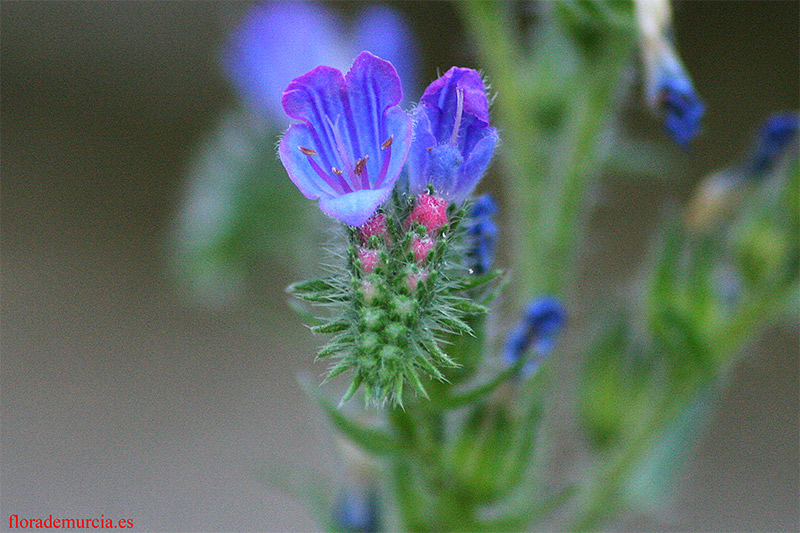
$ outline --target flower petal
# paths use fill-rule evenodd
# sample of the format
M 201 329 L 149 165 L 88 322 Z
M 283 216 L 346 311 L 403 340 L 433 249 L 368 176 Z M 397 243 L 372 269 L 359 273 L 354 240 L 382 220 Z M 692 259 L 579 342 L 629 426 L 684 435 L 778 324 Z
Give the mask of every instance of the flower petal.
M 385 177 L 381 182 L 373 185 L 381 187 L 395 183 L 400 175 L 407 159 L 412 142 L 412 120 L 408 113 L 398 107 L 387 110 L 385 114 L 386 131 L 392 138 L 391 146 L 386 149 L 382 149 L 382 157 L 390 157 Z
M 330 196 L 336 194 L 334 189 L 322 179 L 309 162 L 307 156 L 301 152 L 300 147 L 317 150 L 317 145 L 311 128 L 305 124 L 294 124 L 288 130 L 281 140 L 278 149 L 280 159 L 287 171 L 290 178 L 306 198 L 313 199 Z
M 361 190 L 335 197 L 321 198 L 319 205 L 323 212 L 351 226 L 359 226 L 363 224 L 374 214 L 377 209 L 388 197 L 392 189 L 391 185 L 373 190 Z
M 371 183 L 375 183 L 380 173 L 383 161 L 381 145 L 391 136 L 384 118 L 384 112 L 390 107 L 397 105 L 402 97 L 401 83 L 396 71 L 389 62 L 379 58 L 368 52 L 362 52 L 356 59 L 352 67 L 345 77 L 347 93 L 346 104 L 348 113 L 346 126 L 353 151 L 353 155 L 357 160 L 368 155 L 369 158 L 366 163 L 367 174 Z
M 472 69 L 453 67 L 442 76 L 430 84 L 425 91 L 421 99 L 421 103 L 430 108 L 438 110 L 437 116 L 432 118 L 432 131 L 440 143 L 446 141 L 452 133 L 455 124 L 457 103 L 457 89 L 461 89 L 464 93 L 463 108 L 464 114 L 485 124 L 489 123 L 488 99 L 486 96 L 483 81 L 478 72 Z
M 409 189 L 411 194 L 416 195 L 424 191 L 428 184 L 429 180 L 430 153 L 429 148 L 437 147 L 437 142 L 432 132 L 432 127 L 429 115 L 429 110 L 422 106 L 418 106 L 414 112 L 414 133 L 408 157 L 408 167 Z
M 485 132 L 484 137 L 476 143 L 461 169 L 461 175 L 459 180 L 450 194 L 452 201 L 459 203 L 466 199 L 473 190 L 482 177 L 488 167 L 498 140 L 498 135 L 496 129 L 492 128 L 488 128 Z

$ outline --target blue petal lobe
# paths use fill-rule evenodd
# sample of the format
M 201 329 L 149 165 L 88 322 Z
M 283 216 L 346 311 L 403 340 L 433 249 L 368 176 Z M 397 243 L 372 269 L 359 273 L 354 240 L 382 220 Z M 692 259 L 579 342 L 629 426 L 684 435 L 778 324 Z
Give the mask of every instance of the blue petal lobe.
M 471 193 L 486 171 L 493 155 L 498 139 L 497 131 L 493 128 L 488 128 L 484 137 L 476 143 L 467 159 L 462 166 L 460 179 L 450 194 L 453 202 L 461 202 Z
M 361 190 L 335 197 L 321 198 L 319 205 L 323 212 L 351 226 L 359 226 L 366 222 L 369 218 L 386 199 L 392 190 L 391 185 L 373 190 Z
M 300 151 L 299 147 L 318 150 L 312 130 L 307 124 L 294 124 L 288 130 L 281 140 L 279 146 L 279 157 L 291 179 L 305 197 L 309 199 L 316 199 L 321 197 L 335 195 L 334 191 L 317 173 L 309 163 L 308 157 Z

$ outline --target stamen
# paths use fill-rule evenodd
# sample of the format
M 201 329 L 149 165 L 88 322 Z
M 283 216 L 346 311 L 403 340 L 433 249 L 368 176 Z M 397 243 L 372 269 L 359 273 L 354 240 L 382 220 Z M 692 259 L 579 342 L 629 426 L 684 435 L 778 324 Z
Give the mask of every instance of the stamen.
M 457 104 L 456 115 L 454 123 L 454 128 L 450 139 L 449 144 L 456 145 L 460 126 L 462 118 L 463 112 L 464 96 L 464 92 L 462 88 L 456 88 L 457 98 Z
M 332 172 L 335 174 L 340 176 L 343 175 L 343 172 L 337 168 L 336 167 L 332 167 Z
M 345 146 L 344 140 L 338 126 L 340 116 L 337 116 L 336 121 L 332 122 L 329 117 L 325 117 L 333 133 L 337 151 L 345 170 L 351 175 L 353 172 L 353 165 Z M 353 183 L 354 186 L 357 190 L 357 183 Z
M 307 148 L 300 146 L 298 146 L 301 152 L 307 156 L 314 156 L 318 154 L 315 150 Z
M 366 165 L 367 160 L 369 159 L 369 155 L 366 155 L 362 158 L 357 160 L 356 165 L 355 163 L 354 173 L 360 177 Z
M 393 140 L 393 135 L 392 133 L 381 145 L 381 149 L 385 149 L 389 148 L 392 144 Z

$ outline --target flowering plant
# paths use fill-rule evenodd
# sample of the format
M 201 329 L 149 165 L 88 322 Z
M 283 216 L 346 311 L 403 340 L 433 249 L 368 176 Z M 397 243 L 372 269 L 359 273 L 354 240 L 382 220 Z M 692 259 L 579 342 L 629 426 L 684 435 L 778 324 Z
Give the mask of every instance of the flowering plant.
M 407 106 L 403 90 L 416 75 L 409 32 L 395 12 L 370 9 L 372 23 L 387 29 L 383 39 L 362 29 L 362 15 L 354 19 L 355 32 L 333 32 L 322 5 L 261 5 L 234 36 L 224 58 L 227 70 L 260 121 L 271 114 L 275 123 L 276 82 L 263 64 L 281 45 L 258 21 L 292 21 L 321 36 L 304 58 L 283 63 L 276 75 L 296 70 L 282 85 L 281 107 L 291 123 L 278 141 L 278 155 L 291 183 L 325 215 L 324 224 L 337 230 L 326 275 L 290 285 L 289 292 L 312 307 L 297 306 L 314 333 L 328 336 L 316 358 L 330 363 L 323 389 L 305 380 L 306 390 L 337 430 L 348 482 L 331 486 L 327 498 L 308 499 L 324 527 L 337 530 L 518 530 L 546 523 L 555 514 L 569 529 L 595 529 L 627 508 L 651 511 L 669 498 L 675 471 L 685 460 L 693 433 L 748 338 L 784 313 L 798 294 L 798 114 L 780 113 L 766 121 L 743 160 L 704 179 L 683 211 L 667 215 L 632 288 L 636 301 L 616 301 L 593 315 L 588 329 L 574 300 L 581 289 L 574 275 L 593 179 L 612 164 L 612 146 L 628 142 L 613 119 L 630 79 L 624 75 L 634 51 L 641 51 L 645 102 L 658 114 L 669 137 L 685 149 L 700 133 L 705 108 L 676 50 L 667 0 L 605 1 L 547 3 L 541 10 L 536 45 L 527 46 L 514 39 L 514 8 L 483 1 L 457 3 L 483 71 L 455 66 L 429 84 L 416 105 Z M 586 438 L 578 477 L 557 469 L 552 392 L 556 386 L 575 394 L 573 428 Z M 579 379 L 555 382 L 552 361 L 563 356 L 565 343 L 580 359 Z M 346 73 L 339 69 L 341 57 L 299 68 L 303 59 L 353 47 L 353 40 L 363 45 Z M 474 193 L 493 163 L 502 201 Z M 494 266 L 501 226 L 509 268 L 507 274 Z M 349 380 L 338 404 L 329 398 L 341 375 Z

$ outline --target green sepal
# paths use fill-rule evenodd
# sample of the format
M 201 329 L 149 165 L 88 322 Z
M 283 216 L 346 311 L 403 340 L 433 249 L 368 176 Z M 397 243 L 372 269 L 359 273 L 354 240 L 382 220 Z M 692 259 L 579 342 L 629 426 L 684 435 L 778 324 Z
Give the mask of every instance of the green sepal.
M 351 321 L 333 321 L 326 324 L 319 325 L 310 327 L 311 331 L 314 333 L 330 334 L 335 333 L 339 333 L 346 330 L 351 327 Z

